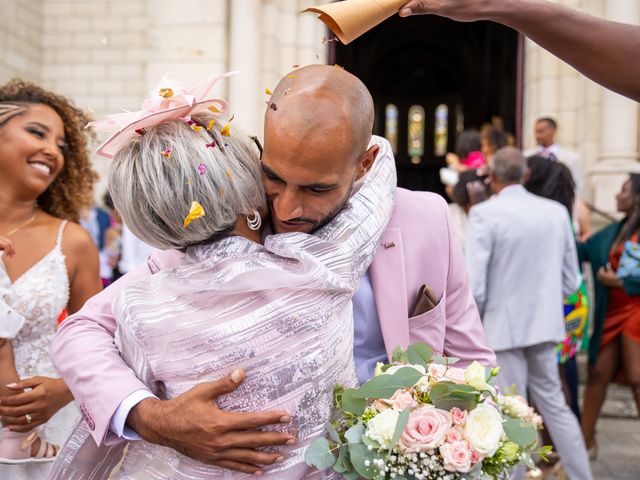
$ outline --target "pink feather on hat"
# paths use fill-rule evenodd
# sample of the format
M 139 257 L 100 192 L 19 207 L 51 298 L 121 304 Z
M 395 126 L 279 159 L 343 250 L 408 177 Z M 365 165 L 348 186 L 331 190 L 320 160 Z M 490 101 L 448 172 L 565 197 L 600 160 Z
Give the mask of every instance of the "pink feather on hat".
M 144 102 L 140 111 L 118 113 L 107 116 L 104 120 L 91 122 L 86 126 L 97 131 L 111 133 L 110 137 L 98 147 L 96 154 L 111 159 L 125 143 L 139 131 L 171 120 L 184 119 L 188 120 L 192 115 L 203 111 L 212 106 L 219 112 L 224 112 L 227 107 L 227 102 L 221 99 L 207 97 L 214 86 L 221 78 L 229 76 L 238 72 L 231 72 L 221 75 L 214 75 L 205 79 L 190 89 L 186 89 L 176 80 L 168 79 L 166 74 Z

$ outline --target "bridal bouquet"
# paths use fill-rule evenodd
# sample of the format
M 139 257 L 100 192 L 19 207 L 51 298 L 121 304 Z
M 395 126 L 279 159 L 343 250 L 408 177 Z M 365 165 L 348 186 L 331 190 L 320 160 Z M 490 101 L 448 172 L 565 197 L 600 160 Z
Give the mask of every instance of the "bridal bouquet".
M 334 391 L 334 402 L 341 414 L 339 420 L 326 424 L 328 438 L 315 439 L 305 453 L 306 463 L 319 469 L 331 468 L 348 479 L 449 480 L 467 479 L 471 480 L 506 479 L 514 466 L 522 462 L 533 468 L 531 455 L 535 453 L 544 458 L 551 451 L 550 447 L 544 447 L 534 452 L 542 420 L 521 396 L 498 394 L 490 382 L 498 373 L 498 369 L 487 370 L 476 361 L 465 369 L 452 366 L 457 360 L 437 355 L 426 344 L 413 344 L 406 350 L 396 349 L 391 365 L 378 364 L 373 379 L 356 389 L 337 386 Z

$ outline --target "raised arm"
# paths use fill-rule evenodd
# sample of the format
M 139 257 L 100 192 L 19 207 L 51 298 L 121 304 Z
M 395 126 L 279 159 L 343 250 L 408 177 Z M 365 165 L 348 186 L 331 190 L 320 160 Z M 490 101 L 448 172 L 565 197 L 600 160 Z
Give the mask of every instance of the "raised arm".
M 634 60 L 640 51 L 640 27 L 601 19 L 546 0 L 410 0 L 400 11 L 401 16 L 420 14 L 433 14 L 461 21 L 491 20 L 508 26 L 522 33 L 585 75 L 603 86 L 640 102 L 640 62 Z

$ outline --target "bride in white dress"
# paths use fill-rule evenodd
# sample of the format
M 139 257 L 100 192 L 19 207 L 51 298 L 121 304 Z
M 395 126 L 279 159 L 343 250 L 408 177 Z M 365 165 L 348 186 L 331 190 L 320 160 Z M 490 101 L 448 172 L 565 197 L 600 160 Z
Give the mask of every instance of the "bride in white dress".
M 0 336 L 12 339 L 4 344 L 0 368 L 0 415 L 4 430 L 0 434 L 0 479 L 46 479 L 59 445 L 63 444 L 80 417 L 69 391 L 51 362 L 48 352 L 60 315 L 65 309 L 71 313 L 79 309 L 86 300 L 101 289 L 98 271 L 98 255 L 89 234 L 76 223 L 81 208 L 91 204 L 95 175 L 91 168 L 82 129 L 87 119 L 65 99 L 25 82 L 14 80 L 0 87 L 0 185 L 0 235 L 11 241 L 15 249 L 15 255 L 0 255 L 0 305 L 7 306 L 0 313 Z

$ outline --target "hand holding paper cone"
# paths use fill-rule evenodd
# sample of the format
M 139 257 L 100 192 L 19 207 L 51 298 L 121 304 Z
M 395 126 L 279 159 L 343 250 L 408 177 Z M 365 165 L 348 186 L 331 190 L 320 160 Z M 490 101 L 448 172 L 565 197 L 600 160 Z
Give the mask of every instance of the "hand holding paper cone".
M 319 19 L 327 25 L 335 34 L 343 44 L 347 44 L 399 11 L 402 6 L 406 4 L 408 0 L 346 0 L 315 7 L 307 8 L 304 12 L 319 13 Z

